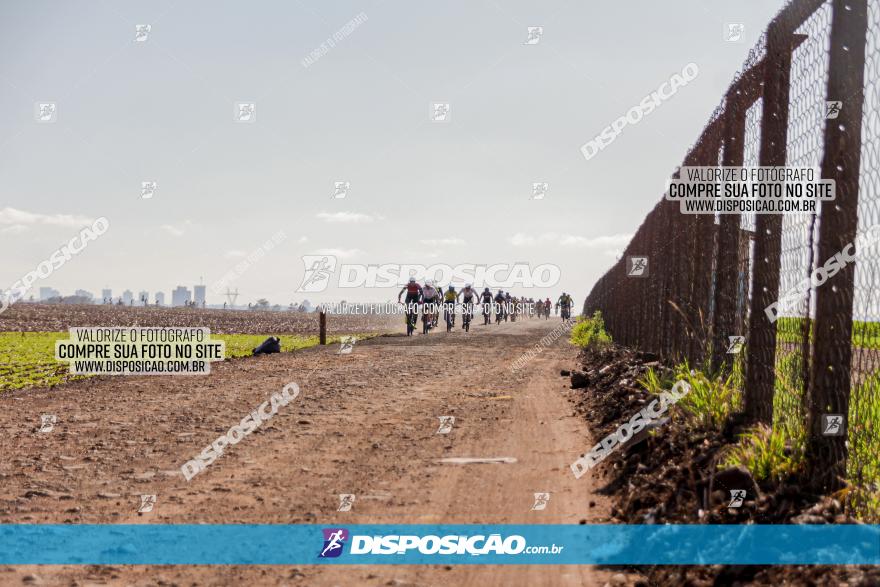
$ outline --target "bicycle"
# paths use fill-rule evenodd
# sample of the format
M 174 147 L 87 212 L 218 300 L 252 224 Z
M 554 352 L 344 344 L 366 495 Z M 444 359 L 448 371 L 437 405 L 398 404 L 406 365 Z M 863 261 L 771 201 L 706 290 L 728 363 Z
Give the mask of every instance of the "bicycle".
M 411 302 L 406 304 L 406 308 L 405 315 L 407 336 L 411 336 L 415 330 L 418 317 L 418 311 L 415 307 L 414 303 Z
M 423 330 L 422 334 L 426 335 L 429 331 L 432 326 L 432 317 L 431 313 L 428 308 L 428 304 L 424 304 L 422 315 L 423 326 Z
M 473 303 L 465 303 L 462 307 L 462 328 L 466 331 L 464 332 L 469 332 L 469 328 L 473 313 Z
M 444 314 L 446 325 L 447 332 L 449 332 L 454 328 L 455 314 L 455 306 L 454 302 L 445 302 L 444 305 Z

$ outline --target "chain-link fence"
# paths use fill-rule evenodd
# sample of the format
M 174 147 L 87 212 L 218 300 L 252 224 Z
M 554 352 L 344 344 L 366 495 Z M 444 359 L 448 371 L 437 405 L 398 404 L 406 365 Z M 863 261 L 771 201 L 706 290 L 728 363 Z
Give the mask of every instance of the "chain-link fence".
M 836 200 L 821 203 L 814 214 L 681 214 L 678 202 L 661 199 L 645 219 L 617 263 L 596 284 L 583 304 L 586 315 L 600 309 L 614 341 L 659 354 L 665 361 L 704 365 L 714 372 L 729 369 L 736 356 L 746 371 L 741 397 L 745 422 L 763 422 L 785 430 L 787 438 L 802 438 L 814 463 L 809 472 L 818 487 L 839 486 L 850 453 L 850 476 L 864 474 L 864 463 L 857 451 L 879 446 L 880 424 L 880 255 L 863 247 L 833 276 L 811 282 L 799 304 L 780 312 L 774 321 L 765 309 L 812 276 L 825 277 L 825 263 L 880 223 L 880 0 L 793 0 L 772 20 L 681 165 L 685 166 L 780 166 L 820 168 L 822 178 L 836 181 Z M 829 416 L 842 414 L 853 435 L 830 435 L 823 428 Z M 740 355 L 731 355 L 731 336 L 746 340 Z M 880 482 L 880 470 L 868 473 Z

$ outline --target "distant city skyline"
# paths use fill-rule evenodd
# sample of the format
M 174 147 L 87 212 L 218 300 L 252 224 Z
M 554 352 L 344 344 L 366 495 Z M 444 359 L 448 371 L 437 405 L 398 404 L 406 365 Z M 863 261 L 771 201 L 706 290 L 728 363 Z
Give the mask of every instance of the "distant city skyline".
M 166 291 L 153 291 L 151 296 L 148 290 L 140 290 L 136 298 L 129 287 L 118 295 L 113 295 L 113 288 L 102 288 L 100 298 L 89 290 L 77 288 L 73 294 L 67 294 L 60 290 L 50 286 L 43 285 L 39 287 L 38 292 L 34 294 L 29 293 L 22 301 L 29 301 L 32 296 L 34 302 L 43 302 L 55 299 L 65 299 L 75 297 L 86 298 L 90 299 L 92 304 L 100 305 L 109 302 L 115 304 L 122 299 L 124 305 L 143 305 L 143 294 L 147 293 L 147 305 L 154 305 L 165 306 Z M 177 307 L 184 306 L 186 302 L 192 302 L 202 308 L 202 301 L 205 301 L 205 307 L 214 308 L 246 308 L 262 298 L 252 301 L 243 301 L 232 304 L 225 295 L 213 300 L 195 296 L 195 292 L 200 290 L 203 297 L 206 293 L 208 288 L 203 285 L 194 285 L 192 291 L 184 284 L 171 289 L 172 302 L 169 307 Z M 277 300 L 267 299 L 271 308 L 275 306 L 288 307 L 292 304 L 297 307 L 303 305 L 310 310 L 315 307 L 314 302 L 302 296 L 288 300 Z M 343 297 L 337 300 L 326 300 L 318 303 L 330 303 L 346 301 L 351 303 L 363 301 L 351 296 L 347 298 Z M 175 302 L 174 293 L 178 292 L 179 297 Z

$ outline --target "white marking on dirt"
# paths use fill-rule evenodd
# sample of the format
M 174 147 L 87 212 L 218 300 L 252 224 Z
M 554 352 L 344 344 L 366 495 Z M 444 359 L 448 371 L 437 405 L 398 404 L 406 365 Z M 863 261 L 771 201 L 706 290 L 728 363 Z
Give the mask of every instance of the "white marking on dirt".
M 516 463 L 518 459 L 511 457 L 451 457 L 438 460 L 436 462 L 448 464 L 491 464 L 496 463 L 509 464 Z

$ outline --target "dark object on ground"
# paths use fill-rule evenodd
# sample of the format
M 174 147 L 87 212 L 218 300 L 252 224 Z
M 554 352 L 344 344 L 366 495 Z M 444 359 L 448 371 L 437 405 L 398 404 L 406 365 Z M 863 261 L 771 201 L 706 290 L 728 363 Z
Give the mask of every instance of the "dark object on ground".
M 253 350 L 253 355 L 263 354 L 280 353 L 281 351 L 280 338 L 272 336 L 268 338 Z
M 585 388 L 589 383 L 589 379 L 586 373 L 581 371 L 572 371 L 570 376 L 571 380 L 571 389 Z
M 559 375 L 565 377 L 570 375 L 570 371 L 568 370 L 561 370 Z
M 718 472 L 712 472 L 709 479 L 708 484 L 710 488 L 710 492 L 714 489 L 721 489 L 726 493 L 731 490 L 736 489 L 742 489 L 746 490 L 750 493 L 749 497 L 754 500 L 760 495 L 760 489 L 747 468 L 743 466 L 737 466 L 728 468 Z

